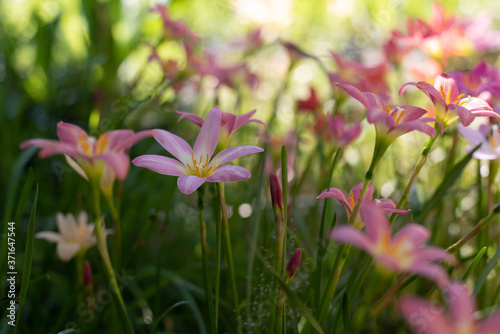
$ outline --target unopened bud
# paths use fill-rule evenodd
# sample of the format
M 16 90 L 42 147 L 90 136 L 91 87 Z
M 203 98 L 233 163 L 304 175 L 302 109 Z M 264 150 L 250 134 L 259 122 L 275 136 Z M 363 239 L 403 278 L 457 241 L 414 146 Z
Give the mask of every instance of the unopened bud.
M 278 208 L 279 210 L 283 210 L 283 195 L 282 188 L 279 182 L 279 180 L 276 174 L 272 173 L 271 172 L 270 179 L 270 189 L 273 208 Z
M 302 249 L 298 248 L 297 249 L 294 253 L 290 259 L 286 268 L 286 272 L 289 279 L 293 278 L 298 269 L 299 266 L 301 261 L 301 250 Z
M 92 285 L 93 281 L 92 271 L 91 268 L 90 264 L 86 259 L 84 263 L 83 273 L 84 285 L 87 286 Z

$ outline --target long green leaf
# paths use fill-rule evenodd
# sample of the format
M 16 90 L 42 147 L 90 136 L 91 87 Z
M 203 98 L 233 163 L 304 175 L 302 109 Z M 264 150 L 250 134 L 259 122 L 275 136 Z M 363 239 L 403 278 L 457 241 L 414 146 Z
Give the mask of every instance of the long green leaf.
M 35 195 L 32 208 L 30 215 L 27 237 L 25 250 L 24 257 L 24 265 L 23 272 L 20 295 L 19 307 L 17 313 L 16 325 L 14 334 L 15 332 L 16 334 L 21 314 L 28 288 L 31 270 L 32 262 L 33 249 L 34 239 L 35 223 L 36 211 L 38 196 L 38 183 L 36 186 Z
M 486 265 L 475 284 L 474 290 L 474 294 L 477 295 L 477 294 L 485 283 L 488 276 L 495 267 L 497 263 L 500 258 L 500 245 L 498 245 L 495 254 Z
M 485 253 L 487 249 L 487 248 L 485 245 L 479 252 L 474 259 L 471 264 L 462 278 L 463 281 L 467 280 L 471 273 L 477 265 L 482 258 Z
M 422 209 L 415 214 L 415 221 L 419 222 L 424 220 L 427 216 L 441 200 L 446 194 L 449 188 L 453 185 L 472 158 L 473 153 L 479 148 L 479 144 L 468 154 L 461 160 L 456 164 L 453 167 L 442 181 L 436 190 L 433 195 L 422 207 Z
M 153 333 L 154 334 L 159 323 L 164 317 L 168 315 L 169 312 L 180 305 L 189 304 L 189 302 L 187 301 L 181 301 L 174 304 L 170 307 L 163 313 L 158 317 L 155 320 L 155 321 L 152 326 L 151 333 Z

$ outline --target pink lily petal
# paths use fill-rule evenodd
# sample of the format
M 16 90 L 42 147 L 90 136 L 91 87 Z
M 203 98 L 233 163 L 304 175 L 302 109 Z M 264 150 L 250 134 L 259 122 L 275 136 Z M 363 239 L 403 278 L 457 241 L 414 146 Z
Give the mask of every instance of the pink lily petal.
M 349 214 L 351 213 L 353 208 L 351 205 L 350 199 L 341 191 L 339 189 L 333 188 L 328 188 L 330 189 L 326 189 L 315 199 L 332 198 L 337 199 L 344 207 Z
M 372 93 L 362 93 L 359 89 L 352 85 L 341 83 L 335 84 L 337 85 L 358 101 L 363 104 L 366 108 L 371 107 L 375 107 L 381 109 L 385 109 L 385 104 L 383 100 L 377 95 Z
M 151 130 L 155 139 L 160 143 L 162 147 L 179 160 L 184 164 L 191 163 L 192 159 L 192 151 L 190 145 L 185 141 L 181 138 L 167 131 L 159 129 Z
M 466 127 L 461 124 L 458 124 L 457 127 L 458 130 L 461 135 L 470 142 L 472 143 L 470 144 L 476 145 L 482 142 L 485 138 L 485 134 L 482 133 L 469 127 Z
M 105 161 L 108 166 L 115 172 L 118 179 L 123 180 L 125 179 L 128 173 L 130 166 L 130 159 L 128 155 L 124 153 L 118 153 L 112 152 L 114 153 L 107 153 L 96 156 L 101 160 Z
M 407 269 L 409 273 L 416 274 L 423 277 L 435 282 L 443 289 L 448 283 L 448 276 L 445 270 L 440 266 L 433 264 L 423 262 L 425 263 L 416 263 Z
M 452 104 L 448 106 L 449 110 L 455 110 L 457 113 L 459 117 L 461 122 L 464 126 L 468 126 L 475 118 L 475 114 L 474 114 L 470 111 L 462 106 L 453 104 Z
M 419 120 L 417 121 L 412 121 L 410 122 L 397 125 L 392 129 L 389 132 L 390 135 L 395 137 L 399 137 L 399 136 L 414 130 L 424 133 L 432 137 L 435 135 L 435 128 L 431 126 L 424 121 L 425 122 L 423 122 Z
M 242 127 L 244 125 L 251 122 L 255 122 L 263 125 L 267 128 L 269 127 L 262 121 L 258 119 L 251 119 L 251 118 L 256 112 L 256 110 L 254 110 L 250 112 L 236 117 L 236 118 L 233 131 L 235 131 Z
M 138 132 L 134 133 L 131 131 L 130 135 L 124 138 L 120 141 L 116 143 L 117 144 L 112 146 L 110 142 L 110 150 L 115 150 L 119 151 L 122 150 L 126 150 L 133 146 L 134 144 L 143 139 L 153 136 L 152 130 L 143 130 Z
M 434 305 L 421 298 L 413 297 L 406 297 L 401 300 L 398 306 L 400 311 L 410 326 L 416 333 L 427 334 L 453 334 L 454 331 L 449 321 L 444 315 L 441 310 Z
M 44 239 L 51 242 L 59 242 L 61 239 L 61 235 L 55 232 L 47 231 L 41 231 L 43 232 L 38 232 L 35 234 L 35 238 L 40 239 Z
M 496 312 L 481 322 L 478 329 L 478 334 L 494 334 L 498 333 L 498 329 L 500 328 L 500 312 Z
M 200 117 L 200 116 L 187 112 L 177 111 L 175 112 L 181 116 L 180 118 L 179 116 L 178 122 L 185 118 L 197 125 L 201 127 L 203 123 L 203 118 Z
M 482 99 L 468 96 L 460 100 L 461 105 L 472 112 L 484 110 L 487 111 L 491 111 L 493 110 L 489 104 L 485 101 Z
M 442 74 L 437 75 L 436 80 L 435 78 L 434 88 L 438 91 L 442 90 L 447 97 L 449 93 L 449 101 L 452 102 L 458 97 L 458 89 L 455 80 L 446 74 L 442 73 Z
M 122 146 L 121 143 L 128 138 L 134 136 L 134 132 L 131 130 L 113 130 L 108 132 L 107 132 L 103 135 L 105 135 L 107 140 L 109 140 L 109 144 L 107 146 L 109 150 L 114 150 L 112 149 L 118 150 L 117 147 Z
M 143 155 L 135 158 L 132 162 L 135 166 L 146 168 L 160 174 L 176 176 L 182 176 L 187 174 L 185 166 L 177 160 L 162 156 L 158 155 Z
M 216 169 L 215 173 L 209 176 L 207 180 L 209 182 L 229 182 L 249 179 L 251 177 L 251 173 L 249 171 L 242 167 L 234 165 L 223 165 Z
M 181 192 L 185 194 L 190 194 L 199 188 L 207 179 L 208 178 L 201 178 L 196 176 L 190 175 L 188 176 L 180 176 L 177 181 L 178 186 Z
M 364 219 L 363 221 L 365 224 L 365 229 L 369 239 L 373 241 L 382 240 L 381 238 L 390 237 L 391 233 L 388 221 L 387 220 L 381 210 L 377 208 L 375 204 L 371 202 L 363 202 L 360 208 L 360 215 L 362 215 Z
M 436 247 L 428 246 L 426 247 L 418 250 L 416 258 L 416 260 L 421 261 L 445 261 L 450 263 L 455 264 L 457 263 L 456 259 L 449 253 L 444 250 L 444 249 Z
M 393 201 L 389 199 L 383 198 L 384 199 L 379 199 L 375 200 L 376 206 L 382 210 L 384 214 L 391 213 L 395 213 L 401 215 L 405 215 L 411 212 L 410 208 L 406 210 L 400 209 L 396 209 L 396 205 Z
M 394 126 L 394 121 L 391 116 L 387 114 L 384 110 L 374 107 L 369 107 L 367 108 L 366 117 L 368 123 L 373 124 L 374 124 L 381 121 L 381 120 L 386 119 L 390 120 L 393 124 L 389 125 L 390 127 Z
M 220 152 L 214 157 L 210 163 L 211 166 L 217 167 L 225 163 L 238 158 L 252 153 L 256 153 L 263 152 L 263 149 L 259 147 L 246 145 L 248 146 L 241 146 L 228 148 Z
M 75 243 L 64 241 L 60 241 L 62 242 L 57 243 L 56 250 L 58 255 L 61 260 L 65 262 L 69 261 L 72 257 L 76 255 L 77 252 L 81 249 L 81 245 L 79 243 Z
M 406 111 L 401 118 L 400 123 L 403 123 L 417 120 L 421 119 L 421 117 L 427 114 L 427 110 L 424 109 L 419 107 L 411 106 L 403 106 L 405 105 L 399 107 L 403 108 Z
M 355 204 L 359 199 L 359 197 L 363 186 L 363 182 L 362 182 L 358 184 L 351 190 Z M 374 193 L 374 188 L 372 184 L 368 184 L 368 185 L 364 195 L 364 200 L 366 200 L 371 201 Z
M 221 112 L 219 107 L 216 107 L 210 111 L 204 121 L 197 138 L 193 148 L 193 152 L 196 159 L 201 155 L 205 156 L 207 153 L 210 159 L 217 145 L 221 128 Z
M 88 135 L 83 129 L 76 125 L 71 124 L 62 122 L 57 123 L 57 130 L 58 136 L 61 141 L 77 148 L 82 139 L 87 139 Z
M 471 295 L 466 285 L 461 282 L 450 282 L 447 287 L 446 291 L 449 302 L 451 321 L 454 323 L 456 328 L 465 327 L 475 323 L 474 314 L 477 308 L 474 299 Z
M 21 149 L 25 149 L 32 146 L 40 147 L 41 149 L 38 155 L 42 158 L 46 158 L 53 155 L 58 154 L 62 154 L 73 155 L 77 152 L 76 149 L 68 145 L 68 144 L 53 140 L 37 139 L 33 139 L 22 142 L 20 146 Z
M 408 242 L 415 247 L 417 247 L 425 243 L 430 237 L 430 231 L 426 228 L 419 224 L 411 223 L 404 226 L 399 232 L 395 234 L 394 239 L 394 243 L 404 242 Z
M 340 243 L 344 243 L 351 244 L 360 248 L 370 253 L 374 246 L 373 241 L 367 238 L 366 235 L 357 229 L 351 226 L 344 225 L 340 225 L 335 227 L 330 234 L 330 238 L 334 241 Z
M 500 123 L 500 115 L 494 111 L 484 110 L 480 111 L 476 111 L 472 112 L 473 115 L 479 117 L 491 117 L 496 118 L 499 123 Z

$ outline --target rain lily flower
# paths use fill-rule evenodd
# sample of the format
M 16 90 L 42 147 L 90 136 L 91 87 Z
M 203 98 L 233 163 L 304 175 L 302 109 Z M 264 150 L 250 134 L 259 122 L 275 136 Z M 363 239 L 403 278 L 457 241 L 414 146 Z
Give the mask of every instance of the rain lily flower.
M 473 154 L 473 157 L 477 159 L 488 160 L 495 160 L 500 158 L 500 133 L 497 125 L 490 125 L 484 124 L 480 125 L 479 129 L 475 130 L 469 127 L 465 127 L 460 124 L 457 127 L 461 135 L 472 144 L 465 147 L 468 152 L 473 150 L 477 145 L 482 144 Z
M 309 112 L 313 113 L 319 109 L 321 105 L 319 101 L 316 93 L 314 88 L 311 86 L 309 89 L 309 98 L 308 98 L 304 100 L 299 100 L 298 103 L 298 107 L 299 111 Z
M 432 137 L 435 135 L 435 129 L 426 122 L 435 121 L 437 119 L 422 116 L 426 115 L 427 111 L 421 108 L 410 106 L 397 106 L 392 110 L 383 98 L 375 94 L 367 92 L 362 92 L 352 85 L 339 83 L 338 85 L 350 95 L 364 105 L 367 109 L 366 116 L 368 122 L 375 125 L 377 135 L 377 139 L 383 140 L 388 145 L 397 138 L 402 135 L 415 130 L 422 132 Z
M 217 110 L 221 113 L 221 127 L 219 140 L 218 142 L 220 147 L 226 148 L 229 140 L 241 127 L 249 123 L 254 122 L 264 125 L 267 128 L 266 124 L 260 120 L 250 118 L 256 113 L 256 109 L 250 112 L 242 115 L 236 115 L 231 113 L 221 112 L 219 107 L 215 107 L 212 111 Z M 176 113 L 180 115 L 178 122 L 185 118 L 190 121 L 201 127 L 204 122 L 203 118 L 192 113 L 186 112 L 177 111 Z
M 500 71 L 496 68 L 487 64 L 486 62 L 482 61 L 468 72 L 457 71 L 450 74 L 451 77 L 455 79 L 458 91 L 465 93 L 474 97 L 477 97 L 489 103 L 491 102 L 493 96 L 500 98 Z
M 403 85 L 399 92 L 401 96 L 408 86 L 415 86 L 427 95 L 432 102 L 435 108 L 436 118 L 446 127 L 458 118 L 464 126 L 468 126 L 473 121 L 476 116 L 487 116 L 500 118 L 484 100 L 474 97 L 464 97 L 464 94 L 459 94 L 456 82 L 453 78 L 443 73 L 437 76 L 433 86 L 425 82 L 410 82 Z
M 67 214 L 66 216 L 59 212 L 56 216 L 56 222 L 60 233 L 48 231 L 39 232 L 35 234 L 36 238 L 47 240 L 58 244 L 56 249 L 58 256 L 62 261 L 68 261 L 79 252 L 85 252 L 87 249 L 96 244 L 96 237 L 93 233 L 94 229 L 94 224 L 88 224 L 88 217 L 86 212 L 81 211 L 76 219 L 72 214 Z
M 248 154 L 262 152 L 264 149 L 254 146 L 242 146 L 225 149 L 212 158 L 219 139 L 222 116 L 219 108 L 214 108 L 208 114 L 201 127 L 193 148 L 181 138 L 167 131 L 159 129 L 152 130 L 154 138 L 171 154 L 179 160 L 157 155 L 143 155 L 136 158 L 131 162 L 136 166 L 147 168 L 155 172 L 166 175 L 178 176 L 178 187 L 182 193 L 189 194 L 193 192 L 206 182 L 228 182 L 248 179 L 252 176 L 249 171 L 239 166 L 224 164 L 230 161 Z
M 335 84 L 338 82 L 342 83 L 351 84 L 363 91 L 368 91 L 373 92 L 387 98 L 389 97 L 388 91 L 389 91 L 386 81 L 386 77 L 388 72 L 388 64 L 384 61 L 375 66 L 367 66 L 359 62 L 346 60 L 344 57 L 339 54 L 331 51 L 330 54 L 334 60 L 337 66 L 337 72 L 329 73 L 330 81 Z
M 101 189 L 106 192 L 111 190 L 115 177 L 123 181 L 128 173 L 130 166 L 130 160 L 128 155 L 124 152 L 137 142 L 151 135 L 151 130 L 146 130 L 135 133 L 131 130 L 115 130 L 107 132 L 96 138 L 90 136 L 82 129 L 75 125 L 59 122 L 57 126 L 59 141 L 54 140 L 36 139 L 27 140 L 20 145 L 21 149 L 33 146 L 41 147 L 39 155 L 42 159 L 57 154 L 64 154 L 68 163 L 79 174 L 84 178 L 88 180 L 95 179 L 100 181 Z
M 406 297 L 400 301 L 399 308 L 401 313 L 415 333 L 424 334 L 495 334 L 499 332 L 500 324 L 500 312 L 496 312 L 483 319 L 478 321 L 474 314 L 477 310 L 476 303 L 468 288 L 463 282 L 455 281 L 448 284 L 445 290 L 447 303 L 449 308 L 449 315 L 445 314 L 442 308 L 420 297 Z
M 338 200 L 345 209 L 348 216 L 351 214 L 354 207 L 358 201 L 363 186 L 363 182 L 358 184 L 353 188 L 348 196 L 343 192 L 340 189 L 334 188 L 325 189 L 316 199 L 329 198 L 333 198 Z M 386 214 L 391 213 L 396 213 L 402 215 L 409 214 L 411 210 L 396 209 L 395 203 L 390 199 L 377 199 L 373 200 L 374 188 L 372 184 L 369 184 L 363 198 L 363 204 L 367 202 L 371 202 L 380 209 L 382 213 Z M 361 216 L 361 220 L 364 221 L 365 217 Z M 361 210 L 361 215 L 363 215 L 365 211 Z
M 362 128 L 361 123 L 356 123 L 352 125 L 348 126 L 344 121 L 340 115 L 331 116 L 333 115 L 329 114 L 325 116 L 320 114 L 316 116 L 316 122 L 313 126 L 313 130 L 318 133 L 328 142 L 333 142 L 334 147 L 345 147 L 357 138 L 361 132 Z
M 339 243 L 351 244 L 362 249 L 371 255 L 381 267 L 393 272 L 399 273 L 403 272 L 422 276 L 434 281 L 442 287 L 448 282 L 446 270 L 433 262 L 438 261 L 444 261 L 452 263 L 456 260 L 442 249 L 423 245 L 430 237 L 429 229 L 417 224 L 407 224 L 393 237 L 388 221 L 385 217 L 382 210 L 372 203 L 364 203 L 361 207 L 361 216 L 365 225 L 365 233 L 352 226 L 345 225 L 335 226 L 330 235 L 331 239 Z

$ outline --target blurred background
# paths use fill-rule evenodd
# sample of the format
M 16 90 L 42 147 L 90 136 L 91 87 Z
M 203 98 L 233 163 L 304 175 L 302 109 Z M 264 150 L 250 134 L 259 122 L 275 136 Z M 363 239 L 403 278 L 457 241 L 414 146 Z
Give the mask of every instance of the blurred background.
M 432 1 L 366 0 L 218 0 L 152 1 L 130 0 L 0 0 L 0 139 L 2 156 L 0 162 L 0 205 L 3 213 L 14 188 L 12 181 L 15 175 L 25 175 L 28 166 L 33 166 L 39 187 L 37 230 L 54 229 L 56 212 L 75 212 L 89 208 L 87 184 L 67 166 L 61 156 L 40 160 L 33 149 L 22 152 L 18 146 L 22 141 L 32 138 L 56 139 L 56 126 L 59 121 L 77 124 L 94 136 L 113 129 L 128 128 L 135 130 L 161 128 L 180 134 L 190 143 L 199 129 L 186 121 L 177 124 L 177 110 L 193 112 L 203 116 L 217 104 L 224 111 L 242 113 L 257 109 L 254 117 L 267 122 L 273 118 L 272 133 L 279 149 L 291 127 L 299 121 L 295 111 L 297 101 L 309 98 L 309 86 L 314 86 L 325 110 L 333 108 L 332 89 L 326 72 L 341 73 L 342 67 L 332 59 L 331 51 L 370 67 L 379 64 L 388 56 L 384 47 L 394 29 L 405 31 L 408 16 L 428 20 L 432 11 Z M 193 276 L 200 270 L 195 197 L 185 197 L 174 189 L 176 180 L 133 168 L 124 184 L 119 184 L 123 222 L 124 244 L 129 245 L 123 267 L 131 268 L 136 279 L 124 295 L 135 302 L 129 307 L 156 312 L 181 299 L 187 300 L 201 291 L 182 278 Z M 24 333 L 55 333 L 73 318 L 74 305 L 67 301 L 73 283 L 65 278 L 75 269 L 56 263 L 53 245 L 36 241 L 29 302 L 23 312 Z M 250 217 L 255 193 L 228 188 L 226 196 L 239 205 L 230 206 L 235 226 L 242 231 L 234 235 L 240 251 L 245 249 L 245 239 L 253 221 Z M 465 18 L 482 15 L 495 18 L 500 14 L 500 1 L 440 1 L 446 11 Z M 419 79 L 414 72 L 401 69 L 422 58 L 417 54 L 406 59 L 387 78 L 389 95 L 396 96 L 400 86 L 407 81 Z M 373 131 L 368 129 L 356 146 L 344 156 L 348 165 L 368 164 L 372 148 Z M 237 142 L 254 145 L 266 140 L 261 127 L 252 126 L 238 134 Z M 150 138 L 132 147 L 131 157 L 146 153 L 162 153 L 161 148 Z M 467 60 L 469 50 L 465 43 L 462 56 L 452 60 L 441 68 L 468 69 L 476 62 Z M 383 196 L 390 196 L 397 186 L 387 175 L 376 180 L 376 189 L 383 189 Z M 344 182 L 349 190 L 363 176 L 364 168 L 350 171 Z M 420 136 L 407 138 L 403 143 L 418 152 L 427 138 Z M 301 150 L 309 153 L 314 145 L 311 135 L 304 134 Z M 175 286 L 167 294 L 155 297 L 155 284 Z M 235 260 L 241 281 L 245 280 L 245 257 Z M 492 65 L 497 63 L 497 49 L 482 54 Z M 25 220 L 18 228 L 18 245 L 24 245 Z M 95 329 L 104 326 L 108 310 L 97 315 L 103 321 L 91 322 Z M 201 53 L 204 58 L 204 66 L 197 66 L 198 73 L 192 72 L 192 65 Z M 314 240 L 315 232 L 305 232 L 304 243 L 306 247 Z M 195 333 L 194 325 L 186 323 L 176 327 Z M 405 172 L 413 166 L 413 160 L 400 163 Z M 193 316 L 180 312 L 175 319 L 180 322 Z M 436 163 L 445 159 L 442 152 L 430 157 Z M 316 197 L 317 184 L 309 188 L 305 191 Z M 491 21 L 491 29 L 500 29 L 499 21 Z M 167 6 L 168 18 L 164 14 L 158 4 Z M 268 218 L 266 229 L 271 230 L 272 218 Z M 387 154 L 397 157 L 396 147 Z M 95 270 L 98 281 L 102 271 Z M 391 173 L 400 173 L 391 165 Z M 138 324 L 143 320 L 137 313 Z M 254 166 L 257 158 L 250 158 Z M 22 252 L 17 261 L 22 262 Z

